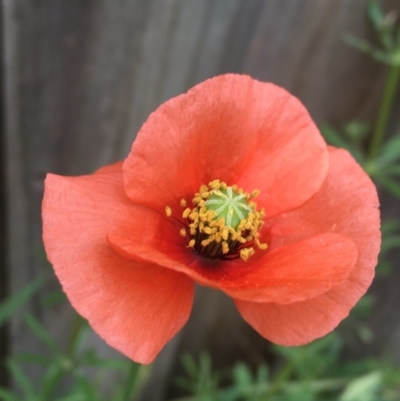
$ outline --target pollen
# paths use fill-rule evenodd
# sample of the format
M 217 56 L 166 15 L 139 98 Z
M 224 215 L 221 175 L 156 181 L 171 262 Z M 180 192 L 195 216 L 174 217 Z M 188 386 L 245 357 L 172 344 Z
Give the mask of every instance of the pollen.
M 261 250 L 267 249 L 267 244 L 261 242 L 259 230 L 262 226 L 265 213 L 263 209 L 258 210 L 256 203 L 252 200 L 259 195 L 260 191 L 256 189 L 249 194 L 236 185 L 229 186 L 216 178 L 207 185 L 202 185 L 192 200 L 192 207 L 190 207 L 185 199 L 180 199 L 180 204 L 183 209 L 182 216 L 184 228 L 180 228 L 180 235 L 185 238 L 186 246 L 192 249 L 194 253 L 206 258 L 226 260 L 241 259 L 246 261 L 254 254 L 256 249 Z M 165 208 L 167 216 L 171 216 L 172 212 L 170 207 Z
M 240 250 L 240 257 L 245 261 L 247 261 L 249 257 L 253 255 L 254 253 L 254 249 L 252 248 L 244 248 Z
M 186 208 L 183 213 L 183 217 L 186 218 L 188 217 L 191 212 L 191 209 L 190 208 Z

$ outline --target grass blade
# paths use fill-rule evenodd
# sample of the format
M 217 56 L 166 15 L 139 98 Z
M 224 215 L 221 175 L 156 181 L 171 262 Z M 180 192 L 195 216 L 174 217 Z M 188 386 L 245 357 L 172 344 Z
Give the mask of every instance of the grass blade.
M 33 396 L 34 396 L 34 389 L 32 384 L 28 378 L 24 373 L 18 366 L 17 364 L 10 360 L 6 361 L 6 365 L 10 372 L 13 378 L 17 384 L 21 389 L 26 397 L 24 398 L 29 398 Z
M 45 276 L 40 276 L 35 280 L 17 293 L 10 297 L 0 304 L 0 327 L 13 315 L 15 311 L 19 308 L 30 298 L 35 294 L 45 281 Z
M 35 336 L 41 341 L 52 351 L 56 354 L 60 354 L 60 351 L 56 343 L 46 330 L 39 322 L 39 321 L 30 314 L 26 314 L 25 317 L 25 321 L 28 326 Z

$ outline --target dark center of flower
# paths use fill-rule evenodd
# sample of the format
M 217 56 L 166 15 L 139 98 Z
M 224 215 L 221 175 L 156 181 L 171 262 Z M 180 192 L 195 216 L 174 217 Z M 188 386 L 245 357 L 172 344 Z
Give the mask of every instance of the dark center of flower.
M 256 209 L 256 204 L 250 200 L 258 195 L 259 191 L 255 190 L 250 194 L 246 193 L 235 185 L 229 186 L 219 180 L 215 180 L 206 185 L 202 185 L 199 191 L 192 200 L 193 208 L 186 207 L 188 203 L 183 198 L 180 205 L 185 208 L 182 215 L 184 227 L 180 230 L 180 234 L 186 239 L 186 246 L 193 249 L 193 252 L 203 257 L 214 259 L 230 260 L 241 258 L 246 261 L 255 252 L 254 247 L 265 250 L 268 246 L 259 242 L 259 230 L 263 223 L 264 211 Z M 171 216 L 172 210 L 167 206 L 166 211 L 167 216 Z

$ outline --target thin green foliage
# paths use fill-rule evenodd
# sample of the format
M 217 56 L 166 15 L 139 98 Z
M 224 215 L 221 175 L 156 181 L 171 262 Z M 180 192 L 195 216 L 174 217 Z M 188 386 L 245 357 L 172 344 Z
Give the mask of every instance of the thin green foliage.
M 13 378 L 19 387 L 22 391 L 25 399 L 33 399 L 34 393 L 34 387 L 32 383 L 29 379 L 15 362 L 11 360 L 6 361 L 6 365 L 11 373 Z
M 378 277 L 387 277 L 393 269 L 393 264 L 390 259 L 390 255 L 391 251 L 395 250 L 400 248 L 400 220 L 395 219 L 382 222 L 381 230 L 382 234 L 382 244 L 377 267 L 376 271 Z
M 18 399 L 12 392 L 5 389 L 1 389 L 0 387 L 0 400 L 5 401 L 18 401 Z
M 347 385 L 342 393 L 339 398 L 339 401 L 358 401 L 362 400 L 367 401 L 374 401 L 378 399 L 382 390 L 383 382 L 383 373 L 380 371 L 374 371 L 364 375 L 353 380 Z
M 34 295 L 41 287 L 45 281 L 45 276 L 40 276 L 31 283 L 21 290 L 0 304 L 0 326 L 2 326 L 12 315 L 16 313 L 18 309 Z
M 28 328 L 49 350 L 49 357 L 38 354 L 23 354 L 7 360 L 6 365 L 17 388 L 17 396 L 6 389 L 0 389 L 0 401 L 107 401 L 111 399 L 117 401 L 132 401 L 139 393 L 148 375 L 149 368 L 124 359 L 112 359 L 99 357 L 93 349 L 87 349 L 85 341 L 88 328 L 87 324 L 77 324 L 71 335 L 72 340 L 65 353 L 59 348 L 55 341 L 37 319 L 27 313 L 24 320 Z M 24 372 L 23 367 L 28 364 L 45 368 L 40 382 L 33 382 Z M 101 383 L 105 373 L 107 377 L 111 371 L 116 372 L 120 380 L 106 392 L 102 388 Z M 65 393 L 65 388 L 62 384 L 68 382 L 68 389 Z M 77 317 L 77 321 L 84 322 L 81 317 Z
M 357 38 L 355 36 L 348 34 L 344 37 L 346 42 L 350 45 L 371 56 L 377 61 L 393 66 L 400 66 L 400 25 L 398 22 L 398 17 L 395 11 L 392 11 L 386 14 L 383 13 L 380 3 L 377 1 L 369 1 L 367 9 L 369 18 L 375 30 L 380 47 L 377 47 L 365 40 Z
M 197 395 L 201 401 L 213 400 L 217 392 L 219 383 L 222 377 L 219 373 L 213 372 L 211 359 L 209 354 L 205 353 L 201 353 L 199 358 L 198 363 L 189 355 L 185 355 L 181 358 L 181 362 L 185 369 L 187 375 L 183 377 L 178 377 L 174 380 L 176 385 L 184 389 Z
M 396 12 L 383 13 L 379 1 L 370 1 L 368 5 L 368 16 L 375 30 L 380 46 L 377 47 L 364 40 L 358 39 L 351 35 L 346 35 L 345 39 L 348 44 L 371 56 L 377 61 L 388 65 L 389 69 L 378 112 L 372 131 L 366 141 L 364 134 L 355 139 L 350 131 L 339 133 L 331 127 L 322 127 L 322 132 L 329 143 L 335 146 L 346 148 L 364 168 L 369 175 L 396 197 L 400 197 L 400 186 L 392 176 L 399 174 L 400 142 L 400 135 L 396 134 L 384 145 L 384 137 L 387 130 L 388 123 L 399 84 L 400 78 L 400 25 Z
M 60 351 L 56 343 L 46 330 L 34 316 L 30 314 L 25 314 L 25 321 L 27 325 L 33 334 L 56 355 L 60 355 Z
M 346 125 L 339 130 L 327 124 L 322 125 L 320 128 L 322 134 L 328 143 L 333 146 L 347 149 L 361 165 L 365 165 L 367 158 L 366 153 L 362 146 L 363 142 L 369 133 L 370 132 L 370 128 L 369 124 L 358 121 L 355 120 Z
M 186 355 L 182 362 L 186 376 L 180 377 L 176 384 L 186 389 L 191 395 L 173 401 L 296 401 L 300 400 L 319 401 L 391 401 L 400 399 L 400 371 L 376 360 L 367 360 L 356 362 L 342 362 L 341 357 L 343 345 L 339 337 L 335 333 L 306 346 L 290 348 L 275 346 L 274 351 L 283 358 L 282 368 L 271 374 L 266 366 L 262 365 L 254 370 L 242 363 L 238 363 L 228 372 L 223 373 L 207 369 L 207 382 L 214 384 L 204 392 L 204 379 L 202 366 L 207 354 L 201 354 L 198 360 Z M 220 381 L 221 377 L 230 378 L 231 385 L 224 387 L 216 386 Z

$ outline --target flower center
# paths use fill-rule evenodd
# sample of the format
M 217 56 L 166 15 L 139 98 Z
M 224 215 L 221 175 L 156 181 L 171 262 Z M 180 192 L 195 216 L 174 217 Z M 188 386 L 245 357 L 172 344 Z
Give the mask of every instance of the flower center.
M 193 208 L 186 207 L 188 203 L 182 198 L 181 205 L 184 209 L 182 216 L 184 220 L 184 226 L 179 233 L 185 238 L 187 247 L 192 248 L 194 253 L 207 258 L 214 259 L 231 260 L 240 258 L 246 261 L 255 252 L 254 247 L 265 250 L 268 246 L 259 242 L 259 230 L 263 224 L 264 210 L 256 210 L 256 204 L 250 200 L 258 195 L 259 191 L 255 190 L 251 194 L 245 193 L 242 189 L 238 189 L 236 185 L 227 187 L 226 183 L 215 180 L 206 185 L 202 185 L 199 191 L 192 200 Z M 172 210 L 167 206 L 166 211 L 167 216 L 171 216 Z

